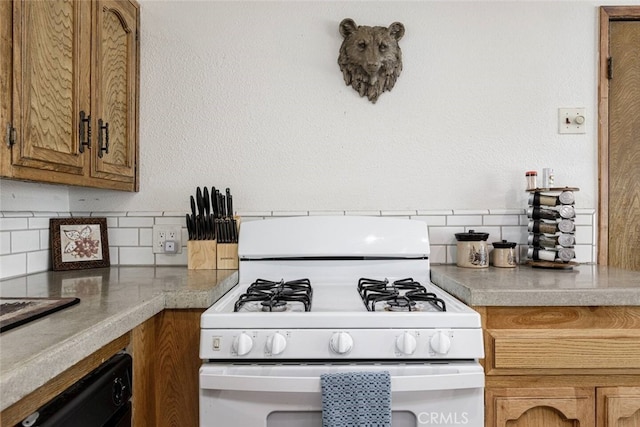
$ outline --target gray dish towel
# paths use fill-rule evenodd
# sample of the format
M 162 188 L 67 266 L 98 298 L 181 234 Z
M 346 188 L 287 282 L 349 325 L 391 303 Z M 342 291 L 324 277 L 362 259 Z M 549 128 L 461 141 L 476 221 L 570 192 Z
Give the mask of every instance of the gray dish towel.
M 381 372 L 352 372 L 321 375 L 322 397 L 322 413 L 323 427 L 391 427 L 391 398 L 390 375 L 388 371 Z

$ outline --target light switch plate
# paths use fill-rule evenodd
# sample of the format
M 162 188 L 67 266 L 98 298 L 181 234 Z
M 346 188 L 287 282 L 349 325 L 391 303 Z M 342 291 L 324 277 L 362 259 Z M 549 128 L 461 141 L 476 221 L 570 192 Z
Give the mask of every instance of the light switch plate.
M 559 108 L 558 121 L 558 130 L 560 134 L 579 134 L 586 133 L 586 108 Z

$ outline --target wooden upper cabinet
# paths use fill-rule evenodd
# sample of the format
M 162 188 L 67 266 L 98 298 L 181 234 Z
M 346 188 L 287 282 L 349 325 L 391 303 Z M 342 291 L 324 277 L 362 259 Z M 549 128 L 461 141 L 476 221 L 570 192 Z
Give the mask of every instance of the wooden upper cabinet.
M 82 74 L 88 75 L 90 64 L 88 53 L 88 45 L 80 43 L 83 38 L 82 15 L 90 11 L 83 3 L 65 0 L 61 1 L 14 1 L 13 18 L 14 31 L 13 104 L 12 124 L 15 129 L 15 146 L 11 153 L 12 165 L 62 172 L 75 175 L 84 175 L 86 158 L 79 151 L 78 119 L 81 110 L 89 111 L 89 82 Z
M 133 4 L 111 0 L 104 0 L 95 2 L 94 41 L 93 49 L 95 65 L 93 77 L 93 110 L 96 121 L 95 136 L 97 141 L 96 150 L 93 156 L 92 176 L 135 184 L 136 180 L 137 138 L 137 90 L 138 86 L 137 9 Z
M 138 191 L 138 166 L 139 6 L 132 0 L 51 0 L 45 1 L 15 0 L 0 7 L 0 27 L 12 26 L 13 32 L 2 32 L 2 55 L 11 59 L 0 71 L 11 90 L 3 94 L 0 118 L 7 138 L 1 149 L 0 168 L 2 177 L 44 182 L 132 191 Z

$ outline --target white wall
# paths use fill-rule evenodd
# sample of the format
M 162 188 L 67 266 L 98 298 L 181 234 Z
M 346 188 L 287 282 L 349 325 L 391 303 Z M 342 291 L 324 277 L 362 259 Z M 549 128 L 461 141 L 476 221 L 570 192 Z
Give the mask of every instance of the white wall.
M 526 207 L 524 171 L 554 167 L 557 185 L 578 186 L 577 206 L 590 209 L 597 205 L 597 162 L 596 101 L 598 1 L 497 1 L 324 2 L 166 1 L 141 0 L 141 191 L 137 194 L 77 188 L 69 188 L 70 211 L 187 211 L 189 194 L 199 185 L 232 187 L 237 211 L 412 209 L 509 209 Z M 341 40 L 337 24 L 348 16 L 363 25 L 387 25 L 396 20 L 404 24 L 407 32 L 401 42 L 405 68 L 392 92 L 384 93 L 375 106 L 345 85 L 336 61 Z M 587 107 L 587 134 L 559 135 L 556 128 L 558 107 Z

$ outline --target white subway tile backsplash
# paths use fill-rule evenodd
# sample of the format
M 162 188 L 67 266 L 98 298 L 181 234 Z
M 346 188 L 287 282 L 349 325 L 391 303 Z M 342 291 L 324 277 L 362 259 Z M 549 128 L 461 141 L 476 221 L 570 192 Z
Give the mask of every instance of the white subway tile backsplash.
M 447 217 L 447 226 L 469 226 L 473 227 L 482 225 L 482 215 L 454 215 Z
M 6 278 L 23 275 L 27 274 L 26 265 L 26 253 L 19 253 L 17 254 L 4 255 L 0 256 L 0 278 Z
M 483 225 L 496 225 L 500 226 L 511 225 L 519 225 L 519 219 L 518 215 L 484 215 L 483 218 Z
M 187 251 L 183 251 L 182 253 L 172 255 L 166 254 L 155 254 L 155 265 L 187 265 Z
M 39 217 L 35 217 L 33 218 L 28 218 L 28 228 L 31 229 L 49 229 L 49 218 Z
M 489 214 L 492 215 L 520 215 L 526 213 L 524 209 L 489 209 Z
M 34 217 L 42 217 L 47 218 L 47 222 L 49 218 L 56 217 L 60 216 L 60 213 L 56 212 L 46 212 L 42 211 L 44 212 L 34 212 Z M 68 212 L 67 215 L 68 217 Z
M 409 217 L 417 215 L 417 211 L 415 210 L 404 210 L 402 211 L 381 211 L 381 216 L 406 217 Z
M 120 246 L 138 246 L 139 242 L 138 233 L 139 235 L 138 229 L 132 228 L 109 228 L 108 231 L 108 237 L 109 245 Z
M 515 242 L 519 244 L 527 245 L 528 233 L 527 228 L 520 226 L 506 226 L 502 228 L 502 234 L 501 239 L 506 240 L 510 242 Z
M 122 228 L 139 227 L 152 227 L 154 224 L 154 217 L 121 217 L 118 221 L 118 226 Z
M 27 253 L 27 274 L 50 270 L 52 266 L 51 253 L 49 250 L 39 250 L 41 251 L 31 252 Z
M 25 211 L 5 211 L 7 212 L 3 212 L 3 217 L 8 218 L 12 218 L 19 217 L 17 218 L 28 217 L 34 217 L 33 212 Z
M 120 264 L 119 261 L 119 248 L 115 246 L 110 245 L 109 249 L 110 265 L 116 265 Z
M 484 215 L 489 214 L 489 210 L 485 209 L 479 209 L 475 210 L 467 209 L 454 209 L 453 212 L 454 215 L 461 215 L 465 216 L 476 215 Z
M 416 215 L 418 216 L 412 216 L 411 219 L 425 222 L 428 226 L 445 226 L 446 224 L 446 218 L 448 218 L 444 215 L 425 216 L 421 215 Z
M 446 255 L 447 257 L 447 246 L 443 245 L 431 245 L 430 247 L 431 253 L 429 259 L 430 259 L 430 263 L 435 264 L 446 264 L 447 262 Z
M 68 212 L 0 212 L 0 279 L 51 269 L 49 234 L 49 217 L 106 217 L 109 236 L 109 252 L 112 265 L 187 265 L 187 236 L 184 214 L 180 212 L 146 212 L 77 212 L 72 214 Z M 356 211 L 283 211 L 237 212 L 242 222 L 261 220 L 282 216 L 331 215 L 348 215 L 405 217 L 425 222 L 429 228 L 431 251 L 430 261 L 435 264 L 456 264 L 456 244 L 455 233 L 472 230 L 489 233 L 488 243 L 501 240 L 516 241 L 522 261 L 526 260 L 528 219 L 524 209 L 457 210 L 413 210 L 391 211 L 362 210 Z M 596 262 L 596 215 L 594 209 L 577 209 L 576 226 L 576 262 Z M 181 226 L 184 252 L 176 255 L 152 254 L 152 227 L 156 224 L 172 224 Z
M 456 244 L 455 233 L 465 232 L 464 227 L 433 227 L 429 226 L 429 237 L 431 245 L 447 245 Z
M 308 216 L 310 212 L 306 211 L 273 211 L 271 216 L 278 217 L 285 217 L 304 216 Z
M 417 210 L 417 215 L 420 216 L 438 216 L 442 215 L 444 216 L 453 215 L 453 210 Z
M 0 219 L 0 231 L 23 230 L 28 228 L 28 220 L 26 217 L 18 218 L 12 218 L 4 217 Z
M 0 255 L 8 254 L 11 253 L 11 233 L 7 231 L 3 231 L 1 232 L 0 233 Z
M 29 230 L 27 231 L 13 231 L 11 234 L 11 252 L 15 253 L 33 251 L 40 249 L 40 234 L 38 230 Z
M 576 244 L 588 244 L 590 245 L 594 243 L 592 239 L 593 239 L 593 231 L 591 226 L 575 226 L 575 234 Z
M 381 216 L 381 211 L 377 210 L 354 210 L 352 211 L 345 211 L 345 215 L 354 216 Z
M 128 217 L 158 217 L 163 216 L 163 212 L 159 211 L 131 211 L 126 213 L 127 218 Z
M 49 249 L 50 247 L 50 230 L 48 229 L 41 229 L 43 230 L 39 230 L 40 236 L 40 248 L 43 249 Z
M 182 227 L 186 227 L 186 223 L 185 216 L 184 214 L 180 217 L 155 217 L 155 221 L 154 221 L 156 225 L 179 225 Z
M 139 246 L 152 246 L 153 242 L 153 233 L 152 228 L 140 228 L 139 231 Z M 183 243 L 185 240 L 183 235 L 183 237 Z
M 309 216 L 343 216 L 345 215 L 345 211 L 309 211 Z
M 155 258 L 151 247 L 119 247 L 119 265 L 155 265 Z

